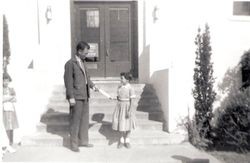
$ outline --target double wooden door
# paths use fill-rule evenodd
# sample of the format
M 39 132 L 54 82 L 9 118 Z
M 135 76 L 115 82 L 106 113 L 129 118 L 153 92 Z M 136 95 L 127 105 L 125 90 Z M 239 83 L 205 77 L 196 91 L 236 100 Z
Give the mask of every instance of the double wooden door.
M 75 32 L 73 40 L 73 46 L 75 46 L 78 41 L 85 41 L 90 44 L 90 48 L 89 53 L 86 60 L 88 69 L 92 77 L 119 77 L 120 72 L 127 72 L 131 70 L 132 46 L 132 32 L 131 9 L 131 4 L 127 3 L 97 2 L 74 2 L 74 28 Z

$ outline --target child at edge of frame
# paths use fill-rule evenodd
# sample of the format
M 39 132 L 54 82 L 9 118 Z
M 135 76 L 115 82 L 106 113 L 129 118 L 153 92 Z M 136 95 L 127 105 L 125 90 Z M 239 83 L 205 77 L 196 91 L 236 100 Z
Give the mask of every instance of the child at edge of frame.
M 130 82 L 132 79 L 132 74 L 129 72 L 124 72 L 120 73 L 120 82 L 121 82 L 117 89 L 117 96 L 116 98 L 112 97 L 109 99 L 116 100 L 117 100 L 117 103 L 113 113 L 112 122 L 112 129 L 116 131 L 120 132 L 120 138 L 117 147 L 119 149 L 123 147 L 123 146 L 127 148 L 131 148 L 130 139 L 131 130 L 135 129 L 136 128 L 136 124 L 135 109 L 134 100 L 136 97 L 134 89 L 131 85 Z
M 11 82 L 11 78 L 7 72 L 3 73 L 3 109 L 0 115 L 1 115 L 0 121 L 1 119 L 0 128 L 0 135 L 1 139 L 0 144 L 0 158 L 1 156 L 0 162 L 3 160 L 4 154 L 8 153 L 6 152 L 12 153 L 16 152 L 16 149 L 15 149 L 11 146 L 13 142 L 13 129 L 18 128 L 18 124 L 17 120 L 14 106 L 15 98 L 15 93 L 13 89 L 9 87 L 9 83 Z M 14 122 L 13 120 L 14 117 Z
M 16 111 L 15 109 L 16 95 L 14 88 L 9 87 L 9 84 L 12 80 L 8 73 L 6 71 L 3 75 L 3 121 L 9 140 L 9 144 L 12 145 L 13 145 L 14 131 L 15 129 L 19 128 L 19 126 Z

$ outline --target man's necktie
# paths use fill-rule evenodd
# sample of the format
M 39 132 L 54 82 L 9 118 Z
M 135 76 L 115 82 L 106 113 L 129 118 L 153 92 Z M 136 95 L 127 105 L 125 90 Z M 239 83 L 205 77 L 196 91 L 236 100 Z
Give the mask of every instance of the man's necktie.
M 80 60 L 79 62 L 80 66 L 84 73 L 86 83 L 87 85 L 87 73 L 86 75 L 85 67 L 82 61 Z

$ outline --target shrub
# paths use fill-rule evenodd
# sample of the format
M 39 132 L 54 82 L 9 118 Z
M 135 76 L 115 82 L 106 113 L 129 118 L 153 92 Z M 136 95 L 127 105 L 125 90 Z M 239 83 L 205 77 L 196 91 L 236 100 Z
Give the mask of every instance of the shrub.
M 5 71 L 7 71 L 7 66 L 9 63 L 10 51 L 9 38 L 8 31 L 9 33 L 8 28 L 8 26 L 7 21 L 5 15 L 3 15 L 3 71 L 7 72 Z
M 250 84 L 250 50 L 249 50 L 245 52 L 241 58 L 240 64 L 241 64 L 242 80 L 242 85 L 241 89 L 243 89 L 247 88 Z
M 225 148 L 232 150 L 235 150 L 243 152 L 250 149 L 250 91 L 250 86 L 249 88 L 250 80 L 250 50 L 245 52 L 241 58 L 239 70 L 241 70 L 242 78 L 242 84 L 240 90 L 239 88 L 240 84 L 236 86 L 236 83 L 232 83 L 227 96 L 222 102 L 222 104 L 218 110 L 218 114 L 216 117 L 216 122 L 214 130 L 215 130 L 217 136 L 214 140 L 214 143 L 217 144 L 216 148 L 225 150 Z
M 210 44 L 210 36 L 209 27 L 206 23 L 205 27 L 205 31 L 201 34 L 200 28 L 198 29 L 198 33 L 195 40 L 195 43 L 197 47 L 196 51 L 196 55 L 194 73 L 193 77 L 195 86 L 193 90 L 194 103 L 195 113 L 194 121 L 189 123 L 192 128 L 194 132 L 193 135 L 195 135 L 197 140 L 199 140 L 200 144 L 195 144 L 196 141 L 192 142 L 196 145 L 203 144 L 204 147 L 206 147 L 212 142 L 210 141 L 211 137 L 210 135 L 211 129 L 210 122 L 212 118 L 212 109 L 216 94 L 213 89 L 214 80 L 213 75 L 213 65 L 211 61 L 212 50 Z M 195 132 L 200 133 L 196 135 Z
M 244 91 L 237 91 L 235 94 L 231 95 L 228 103 L 226 107 L 221 111 L 216 124 L 215 130 L 218 136 L 217 137 L 214 141 L 215 144 L 217 144 L 217 148 L 220 149 L 225 149 L 225 148 L 239 151 L 244 152 L 250 149 L 250 108 L 249 110 L 250 104 L 250 90 L 249 88 Z
M 199 132 L 195 121 L 194 120 L 190 120 L 189 118 L 185 119 L 184 120 L 184 124 L 188 132 L 188 136 L 189 142 L 198 148 L 203 149 L 203 148 L 207 148 L 208 146 L 209 141 L 208 140 L 201 137 Z

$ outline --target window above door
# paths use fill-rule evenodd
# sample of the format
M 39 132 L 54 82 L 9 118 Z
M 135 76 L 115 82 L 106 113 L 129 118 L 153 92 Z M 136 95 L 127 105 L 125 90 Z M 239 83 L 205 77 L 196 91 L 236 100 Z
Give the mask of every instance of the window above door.
M 231 15 L 232 20 L 243 21 L 250 21 L 250 0 L 232 0 L 232 11 Z

